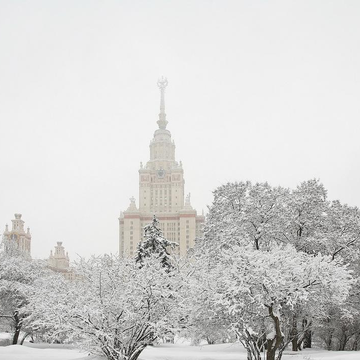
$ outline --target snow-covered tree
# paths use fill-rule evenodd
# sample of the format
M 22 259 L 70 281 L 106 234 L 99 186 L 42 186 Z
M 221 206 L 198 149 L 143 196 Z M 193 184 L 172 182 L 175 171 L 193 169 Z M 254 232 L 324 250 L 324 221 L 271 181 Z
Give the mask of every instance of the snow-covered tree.
M 170 253 L 170 249 L 175 247 L 177 244 L 168 240 L 164 237 L 158 221 L 154 214 L 152 222 L 144 227 L 144 231 L 145 237 L 143 241 L 138 244 L 137 252 L 135 261 L 141 266 L 146 258 L 154 257 L 158 259 L 164 268 L 168 269 L 168 270 L 172 269 L 174 265 L 172 257 Z
M 214 199 L 208 215 L 204 230 L 204 242 L 208 249 L 214 248 L 215 252 L 222 247 L 230 247 L 235 244 L 247 245 L 251 242 L 256 250 L 268 248 L 273 244 L 282 243 L 285 239 L 283 235 L 283 219 L 284 209 L 289 190 L 282 188 L 273 188 L 267 183 L 259 183 L 253 184 L 249 182 L 230 183 L 221 186 L 214 191 Z
M 318 180 L 314 179 L 303 182 L 293 190 L 279 187 L 272 187 L 267 183 L 259 183 L 253 184 L 249 182 L 229 183 L 218 188 L 214 192 L 214 199 L 205 224 L 203 244 L 209 249 L 213 248 L 216 250 L 222 247 L 230 247 L 234 244 L 246 245 L 252 243 L 255 249 L 260 250 L 270 249 L 273 245 L 291 243 L 299 250 L 311 254 L 320 253 L 330 255 L 334 258 L 340 255 L 344 257 L 350 253 L 352 258 L 359 255 L 360 231 L 360 213 L 358 208 L 344 205 L 337 201 L 330 202 L 327 198 L 327 191 Z
M 306 262 L 312 263 L 319 258 L 323 259 L 318 265 L 322 270 L 327 262 L 332 263 L 328 269 L 341 269 L 344 264 L 358 259 L 360 221 L 358 209 L 342 205 L 338 202 L 328 202 L 325 187 L 317 180 L 311 180 L 302 183 L 294 190 L 272 187 L 266 183 L 253 185 L 249 182 L 230 183 L 220 187 L 214 191 L 214 201 L 209 210 L 203 238 L 197 244 L 196 251 L 204 264 L 211 263 L 205 271 L 213 280 L 222 278 L 220 271 L 224 268 L 232 269 L 232 258 L 242 259 L 242 252 L 247 253 L 253 250 L 247 266 L 245 262 L 238 264 L 232 275 L 235 279 L 249 276 L 242 273 L 243 268 L 252 268 L 252 259 L 274 253 L 272 265 L 281 274 L 295 272 L 285 265 L 295 259 L 301 259 L 300 267 L 307 267 Z M 279 322 L 285 343 L 292 341 L 294 350 L 299 348 L 304 339 L 308 339 L 313 321 L 326 316 L 326 311 L 340 299 L 331 302 L 327 297 L 313 301 L 295 301 L 291 306 L 286 302 L 281 307 Z M 244 340 L 249 351 L 256 357 L 262 343 L 267 345 L 268 356 L 273 356 L 283 341 L 280 335 L 270 344 L 266 336 L 269 319 L 273 319 L 273 327 L 277 329 L 276 320 L 279 309 L 263 305 L 268 310 L 261 316 L 253 316 L 260 305 L 250 300 L 245 307 L 240 306 L 241 310 L 235 329 L 240 337 Z M 300 289 L 307 285 L 306 297 L 320 287 L 316 282 L 306 283 L 308 273 L 299 271 L 296 276 L 292 277 L 287 285 Z M 224 284 L 216 289 L 217 294 L 223 294 L 228 285 Z M 323 288 L 323 294 L 327 293 L 326 288 L 331 287 L 330 283 L 337 279 L 333 276 L 329 284 Z M 238 294 L 237 301 L 246 298 L 246 294 Z M 284 288 L 282 298 L 288 298 L 288 291 Z M 260 276 L 256 281 L 265 290 Z M 221 302 L 217 302 L 218 309 L 211 308 L 218 312 Z M 314 269 L 314 276 L 319 273 L 319 269 Z M 279 251 L 282 257 L 277 256 L 274 252 Z M 244 323 L 247 314 L 252 314 Z M 272 273 L 269 268 L 265 274 Z M 217 280 L 212 285 L 220 284 Z
M 297 311 L 297 307 L 312 304 L 313 315 L 321 314 L 329 299 L 333 302 L 340 304 L 345 300 L 351 286 L 352 280 L 351 274 L 345 267 L 335 263 L 327 256 L 314 256 L 299 252 L 290 244 L 283 247 L 275 247 L 268 251 L 255 251 L 250 247 L 239 247 L 224 254 L 224 261 L 227 265 L 223 277 L 225 291 L 221 292 L 221 297 L 217 300 L 221 304 L 226 304 L 233 319 L 233 325 L 239 337 L 251 355 L 251 359 L 260 360 L 260 350 L 258 341 L 265 332 L 267 360 L 274 360 L 278 350 L 277 360 L 281 358 L 283 349 L 285 329 L 283 327 L 287 320 L 288 311 Z
M 132 259 L 127 260 L 111 256 L 92 257 L 89 261 L 82 260 L 75 268 L 82 280 L 70 282 L 62 280 L 59 288 L 59 281 L 52 282 L 45 288 L 39 279 L 38 291 L 34 293 L 29 306 L 32 310 L 31 316 L 27 320 L 37 329 L 46 328 L 54 339 L 60 336 L 68 341 L 76 341 L 84 348 L 94 354 L 101 354 L 109 360 L 136 360 L 145 347 L 159 337 L 164 336 L 176 326 L 178 303 L 178 277 L 175 271 L 170 273 L 155 258 L 144 258 L 140 268 Z
M 332 259 L 339 258 L 339 257 L 343 259 L 347 262 L 354 262 L 358 263 L 360 256 L 360 212 L 358 208 L 342 204 L 338 201 L 332 201 L 324 216 L 326 219 L 326 224 L 327 228 L 326 235 L 324 242 L 326 250 L 324 253 L 331 255 Z
M 328 201 L 327 197 L 327 193 L 323 185 L 317 180 L 310 180 L 301 183 L 295 190 L 291 191 L 285 213 L 286 221 L 286 227 L 284 232 L 287 238 L 298 250 L 311 254 L 322 254 L 331 256 L 331 259 L 346 263 L 353 263 L 359 260 L 360 240 L 360 211 L 355 207 L 351 207 L 342 204 L 338 201 Z M 303 340 L 304 342 L 304 347 L 311 347 L 311 327 L 313 324 L 311 318 L 307 317 L 302 317 L 300 313 L 306 313 L 300 308 L 298 313 L 294 313 L 291 321 L 293 338 L 292 345 L 293 350 L 299 349 Z M 304 337 L 296 334 L 301 332 L 305 322 L 308 328 L 305 332 Z M 330 308 L 331 309 L 337 304 L 332 304 Z
M 185 280 L 182 289 L 184 300 L 185 298 L 184 307 L 185 330 L 181 333 L 186 337 L 191 338 L 192 343 L 196 344 L 203 340 L 211 344 L 230 341 L 235 339 L 234 333 L 230 330 L 231 320 L 227 308 L 216 302 L 224 288 L 221 287 L 222 281 L 222 275 L 219 268 L 215 272 L 212 265 L 214 263 L 208 258 L 196 256 L 196 250 L 192 255 L 185 260 L 185 265 L 182 269 Z
M 258 183 L 254 185 L 250 182 L 230 183 L 220 187 L 214 191 L 214 200 L 208 215 L 203 238 L 199 245 L 201 254 L 207 252 L 214 261 L 219 258 L 219 250 L 224 249 L 230 249 L 235 246 L 246 246 L 251 243 L 253 248 L 260 251 L 267 251 L 281 244 L 293 244 L 298 251 L 314 255 L 319 254 L 328 255 L 341 262 L 355 262 L 359 259 L 360 239 L 360 213 L 358 209 L 341 204 L 337 201 L 330 202 L 327 198 L 327 193 L 323 185 L 317 180 L 310 180 L 301 183 L 295 190 L 273 187 L 266 183 Z M 297 350 L 305 339 L 306 346 L 311 346 L 311 329 L 312 319 L 308 315 L 305 309 L 299 307 L 296 311 L 290 312 L 288 321 L 293 339 L 293 350 Z M 306 335 L 301 334 L 305 331 Z
M 322 251 L 321 244 L 324 237 L 324 231 L 326 231 L 325 223 L 326 219 L 324 215 L 329 205 L 327 198 L 327 192 L 322 184 L 317 179 L 305 181 L 289 192 L 289 196 L 286 201 L 285 211 L 284 215 L 285 219 L 284 235 L 288 242 L 293 244 L 299 250 L 308 253 L 315 254 Z
M 360 265 L 358 262 L 356 265 L 350 264 L 350 266 L 353 271 L 353 275 L 356 280 L 352 287 L 349 296 L 344 304 L 331 303 L 327 308 L 324 315 L 314 321 L 314 327 L 317 335 L 323 342 L 325 348 L 329 350 L 360 350 L 360 300 L 359 296 L 360 292 L 360 279 L 359 275 Z
M 15 247 L 8 243 L 5 251 L 0 252 L 0 319 L 7 322 L 13 331 L 12 344 L 23 343 L 24 337 L 20 340 L 20 332 L 24 329 L 24 319 L 26 315 L 23 310 L 28 303 L 31 294 L 33 290 L 35 281 L 44 275 L 44 266 L 41 262 L 32 260 L 21 252 Z M 25 332 L 25 336 L 31 334 Z

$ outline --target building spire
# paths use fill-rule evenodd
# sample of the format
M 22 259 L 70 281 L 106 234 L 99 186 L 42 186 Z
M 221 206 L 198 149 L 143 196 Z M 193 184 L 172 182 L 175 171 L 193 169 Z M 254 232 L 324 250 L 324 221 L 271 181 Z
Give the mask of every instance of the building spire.
M 160 90 L 161 95 L 160 104 L 160 108 L 159 119 L 157 122 L 160 129 L 166 129 L 167 122 L 166 118 L 165 107 L 165 88 L 167 87 L 168 83 L 167 78 L 163 77 L 161 77 L 158 81 L 157 83 Z

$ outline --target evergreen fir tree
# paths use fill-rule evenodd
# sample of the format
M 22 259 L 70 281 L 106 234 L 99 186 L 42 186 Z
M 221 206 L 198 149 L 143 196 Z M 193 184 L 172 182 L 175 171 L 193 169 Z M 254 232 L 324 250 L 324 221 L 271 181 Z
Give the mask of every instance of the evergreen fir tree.
M 142 266 L 145 258 L 149 258 L 153 256 L 157 257 L 162 265 L 164 267 L 170 270 L 173 268 L 173 262 L 169 250 L 174 247 L 179 245 L 177 243 L 171 242 L 164 237 L 162 231 L 159 226 L 159 222 L 154 214 L 152 222 L 144 227 L 145 237 L 144 241 L 143 241 L 138 244 L 136 257 L 135 261 Z

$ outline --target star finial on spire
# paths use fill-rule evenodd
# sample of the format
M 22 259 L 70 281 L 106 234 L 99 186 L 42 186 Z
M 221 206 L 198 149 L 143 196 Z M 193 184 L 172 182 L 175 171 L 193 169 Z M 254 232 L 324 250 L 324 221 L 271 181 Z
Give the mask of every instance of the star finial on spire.
M 161 89 L 165 89 L 167 87 L 168 83 L 167 78 L 163 76 L 160 78 L 159 78 L 157 83 L 159 88 Z

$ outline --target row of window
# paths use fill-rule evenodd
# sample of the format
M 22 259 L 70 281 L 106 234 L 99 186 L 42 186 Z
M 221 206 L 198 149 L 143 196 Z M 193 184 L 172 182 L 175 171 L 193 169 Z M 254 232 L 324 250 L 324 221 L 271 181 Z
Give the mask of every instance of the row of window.
M 141 182 L 140 185 L 143 187 L 160 188 L 166 188 L 170 189 L 173 187 L 178 187 L 182 185 L 180 177 L 178 180 L 173 180 L 171 183 L 171 178 L 170 176 L 162 179 L 162 183 L 158 184 L 159 183 L 153 184 L 149 183 L 145 183 Z M 151 177 L 151 182 L 155 182 L 155 177 Z M 166 182 L 164 185 L 164 181 L 166 180 Z

